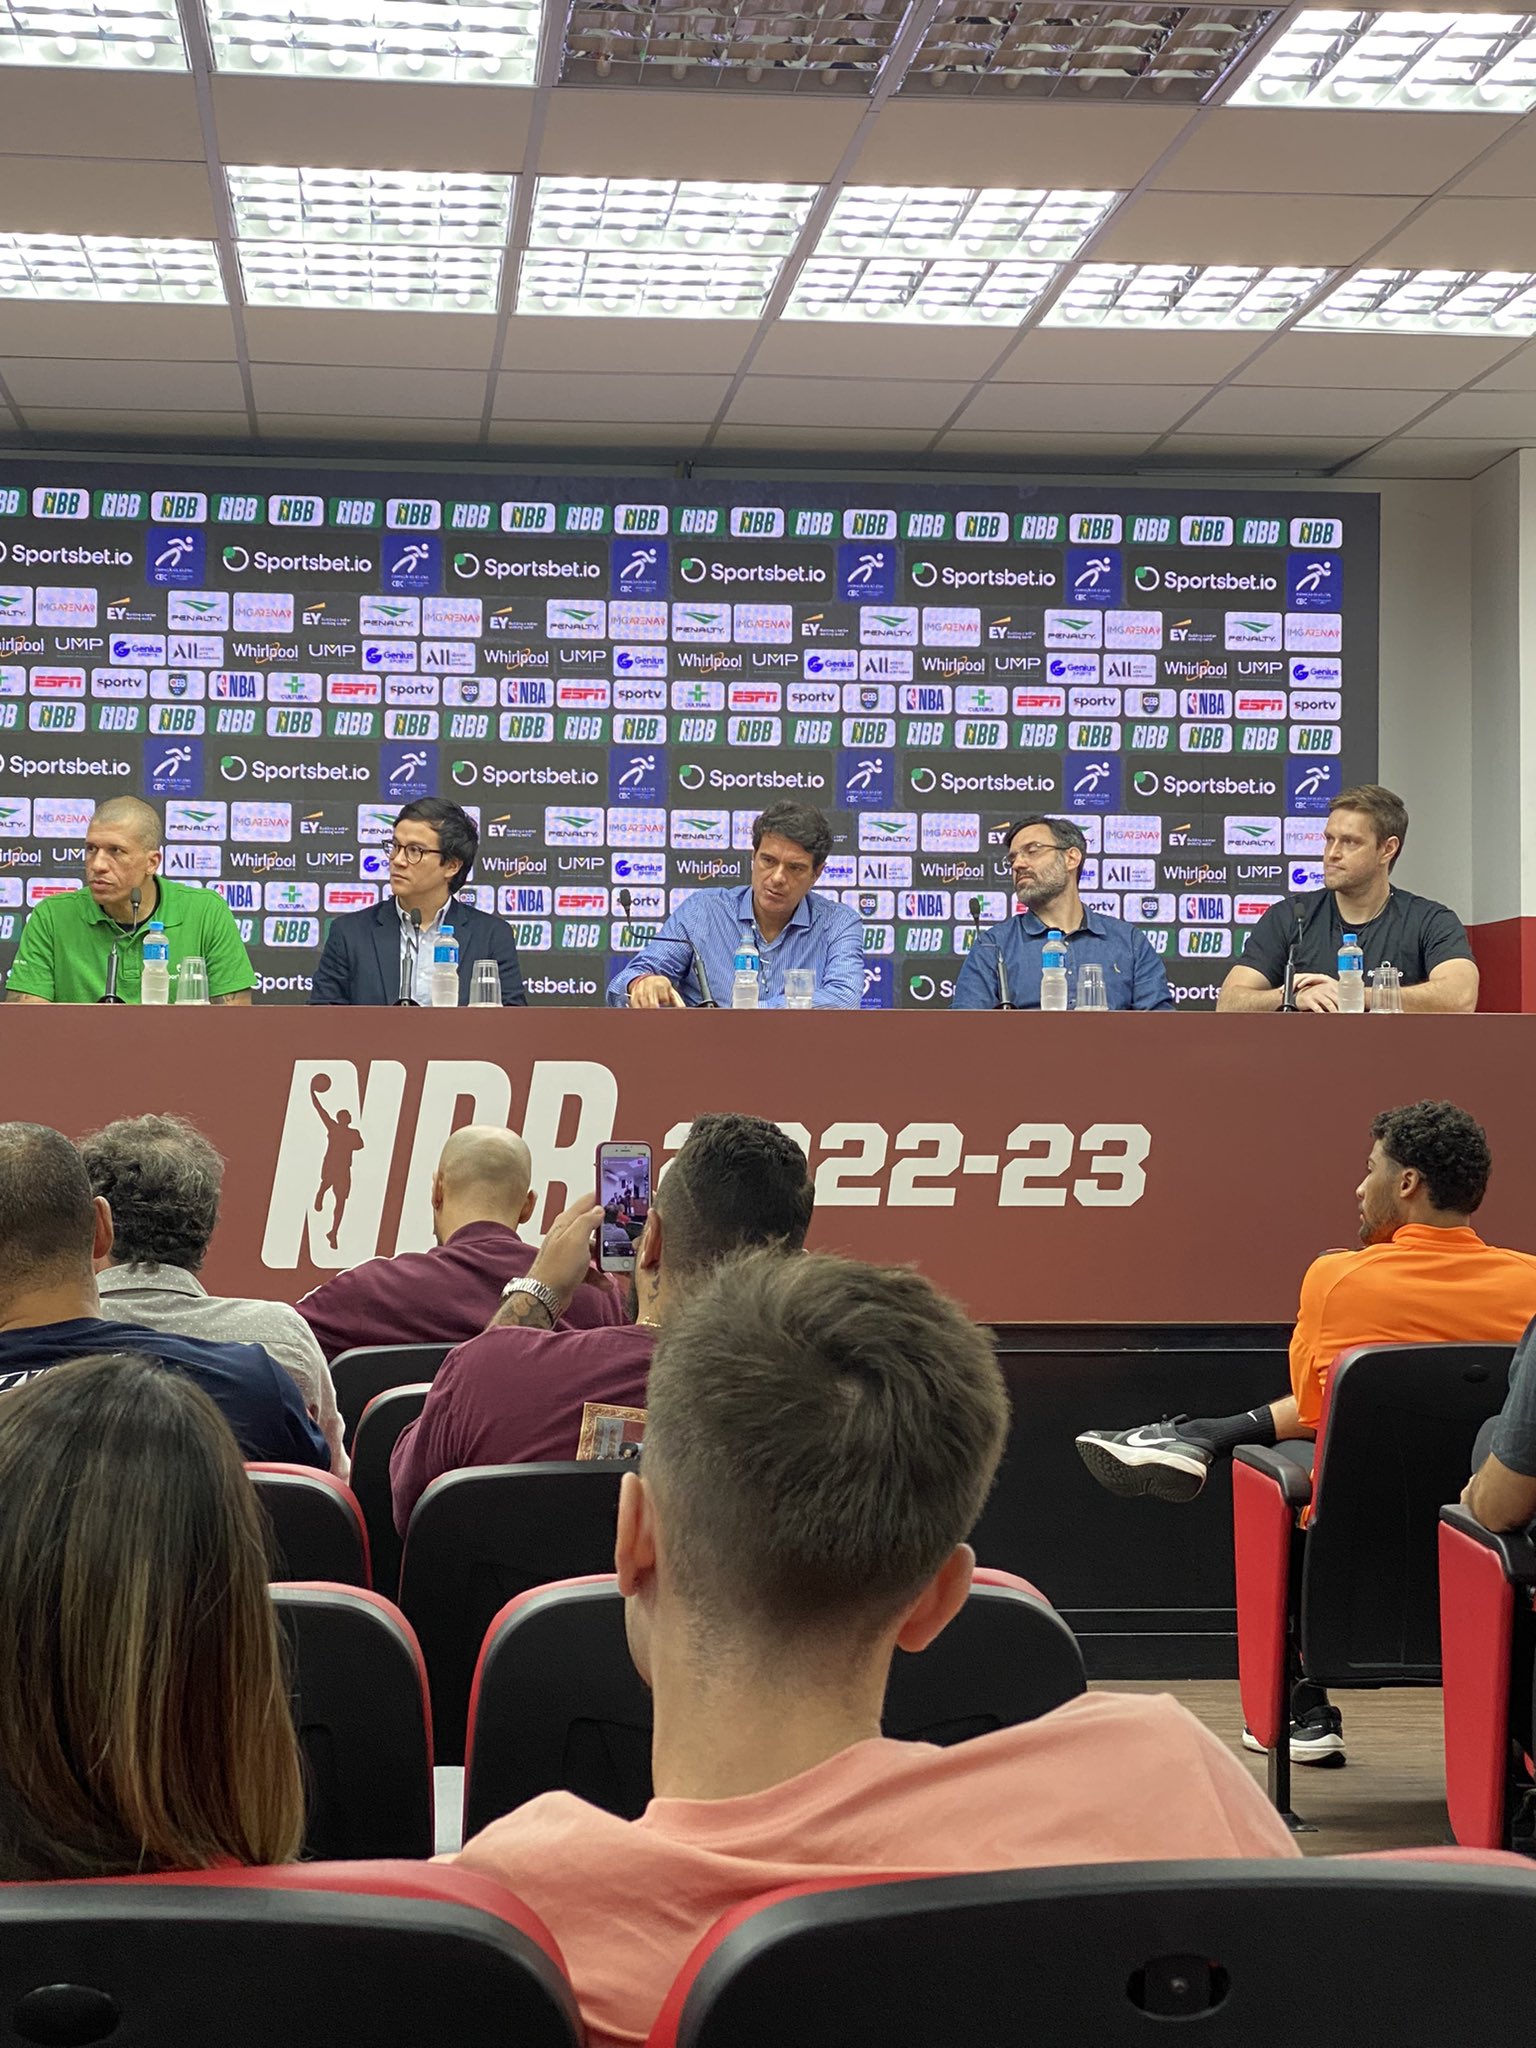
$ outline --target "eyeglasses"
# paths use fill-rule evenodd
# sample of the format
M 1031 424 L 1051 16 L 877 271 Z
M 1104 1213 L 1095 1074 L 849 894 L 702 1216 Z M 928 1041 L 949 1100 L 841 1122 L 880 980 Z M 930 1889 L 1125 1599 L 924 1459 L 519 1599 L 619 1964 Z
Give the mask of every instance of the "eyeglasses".
M 404 844 L 396 840 L 392 840 L 389 847 L 389 854 L 391 861 L 398 859 L 413 867 L 418 865 L 429 856 L 443 858 L 439 849 L 416 844 Z
M 1034 859 L 1046 854 L 1064 851 L 1055 841 L 1050 842 L 1039 842 L 1024 846 L 1017 846 L 1011 849 L 1009 856 L 1010 864 L 1015 863 L 1021 859 Z

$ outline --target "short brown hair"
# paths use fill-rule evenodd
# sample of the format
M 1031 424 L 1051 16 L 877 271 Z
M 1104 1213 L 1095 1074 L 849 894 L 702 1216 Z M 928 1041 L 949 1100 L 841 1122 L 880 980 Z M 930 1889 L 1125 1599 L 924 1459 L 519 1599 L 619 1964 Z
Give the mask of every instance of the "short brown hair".
M 914 1270 L 868 1266 L 825 1254 L 793 1259 L 757 1252 L 727 1262 L 668 1316 L 650 1370 L 642 1470 L 655 1489 L 676 1589 L 701 1626 L 769 1649 L 824 1644 L 864 1647 L 896 1618 L 974 1525 L 995 1475 L 1008 1426 L 1008 1400 L 990 1336 Z
M 1342 808 L 1361 813 L 1370 819 L 1378 844 L 1390 837 L 1397 838 L 1398 847 L 1388 864 L 1394 865 L 1405 845 L 1409 821 L 1406 806 L 1397 794 L 1381 785 L 1367 784 L 1351 787 L 1333 798 L 1329 806 L 1329 815 Z
M 297 1748 L 267 1577 L 265 1540 L 257 1502 L 233 1436 L 209 1397 L 185 1376 L 144 1356 L 98 1355 L 50 1368 L 0 1402 L 0 1824 L 0 1881 L 59 1879 L 287 1861 L 299 1853 L 305 1820 Z
M 742 1250 L 769 1246 L 795 1253 L 802 1248 L 814 1207 L 814 1191 L 806 1156 L 798 1144 L 774 1123 L 738 1113 L 708 1113 L 695 1119 L 683 1144 L 656 1190 L 655 1203 L 662 1229 L 662 1260 L 671 1277 L 699 1272 Z

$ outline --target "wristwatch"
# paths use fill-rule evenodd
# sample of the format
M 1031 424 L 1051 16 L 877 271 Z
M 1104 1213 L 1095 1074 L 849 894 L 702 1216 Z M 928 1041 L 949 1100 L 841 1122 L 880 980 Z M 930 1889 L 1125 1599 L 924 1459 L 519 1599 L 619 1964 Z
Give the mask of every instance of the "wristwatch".
M 558 1321 L 563 1305 L 556 1292 L 543 1282 L 527 1277 L 518 1277 L 508 1282 L 502 1292 L 503 1302 L 515 1294 L 522 1293 L 530 1295 L 546 1309 L 553 1323 Z

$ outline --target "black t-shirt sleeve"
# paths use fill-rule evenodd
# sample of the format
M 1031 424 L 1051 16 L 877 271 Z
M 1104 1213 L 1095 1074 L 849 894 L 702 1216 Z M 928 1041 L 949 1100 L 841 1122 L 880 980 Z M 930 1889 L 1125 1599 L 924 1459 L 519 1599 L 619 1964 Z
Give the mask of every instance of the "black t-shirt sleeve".
M 1465 928 L 1457 915 L 1445 905 L 1430 902 L 1425 905 L 1420 942 L 1420 948 L 1425 978 L 1444 961 L 1461 959 L 1472 960 L 1474 956 Z
M 1277 987 L 1283 982 L 1287 954 L 1296 926 L 1296 908 L 1294 899 L 1287 898 L 1269 908 L 1248 934 L 1239 963 L 1262 974 L 1270 987 Z

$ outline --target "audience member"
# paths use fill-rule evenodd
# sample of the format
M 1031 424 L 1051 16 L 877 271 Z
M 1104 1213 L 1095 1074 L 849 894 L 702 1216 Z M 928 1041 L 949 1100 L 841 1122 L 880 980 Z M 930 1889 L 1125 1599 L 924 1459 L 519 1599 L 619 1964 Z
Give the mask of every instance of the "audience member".
M 342 1426 L 328 1364 L 307 1324 L 287 1302 L 209 1295 L 198 1278 L 218 1217 L 224 1170 L 223 1159 L 192 1122 L 174 1115 L 147 1115 L 110 1124 L 81 1140 L 80 1149 L 93 1193 L 109 1202 L 115 1235 L 108 1265 L 97 1273 L 97 1294 L 125 1319 L 150 1328 L 216 1341 L 260 1344 L 294 1381 L 329 1447 L 333 1473 L 348 1477 Z
M 144 1353 L 184 1372 L 210 1395 L 232 1429 L 243 1454 L 251 1460 L 285 1460 L 329 1468 L 326 1442 L 309 1417 L 295 1383 L 259 1344 L 213 1341 L 103 1318 L 92 1264 L 108 1262 L 114 1242 L 110 1205 L 92 1192 L 80 1154 L 59 1132 L 44 1126 L 17 1122 L 0 1125 L 0 1391 L 8 1390 L 67 1360 L 106 1350 Z
M 1462 1502 L 1485 1528 L 1501 1532 L 1523 1529 L 1536 1518 L 1536 1322 L 1534 1318 L 1523 1334 L 1511 1364 L 1506 1400 L 1499 1416 L 1479 1434 L 1474 1474 L 1462 1496 Z
M 465 1466 L 574 1459 L 587 1403 L 642 1406 L 656 1331 L 723 1258 L 752 1245 L 797 1251 L 802 1248 L 815 1200 L 804 1153 L 777 1126 L 753 1117 L 720 1113 L 698 1119 L 656 1190 L 636 1247 L 636 1324 L 620 1328 L 578 1331 L 555 1328 L 588 1267 L 591 1235 L 603 1212 L 592 1198 L 558 1217 L 526 1276 L 512 1280 L 493 1326 L 449 1355 L 431 1388 L 422 1415 L 401 1435 L 391 1462 L 395 1521 L 403 1536 L 416 1502 L 434 1477 Z
M 0 1881 L 67 1879 L 285 1862 L 299 1853 L 305 1821 L 299 1761 L 272 1607 L 260 1513 L 227 1425 L 191 1377 L 149 1358 L 107 1355 L 64 1364 L 0 1402 L 0 1765 Z
M 1376 1116 L 1365 1177 L 1356 1191 L 1361 1249 L 1331 1251 L 1315 1259 L 1304 1276 L 1290 1350 L 1292 1392 L 1281 1400 L 1230 1416 L 1193 1418 L 1179 1416 L 1117 1432 L 1089 1430 L 1076 1437 L 1080 1456 L 1098 1482 L 1112 1493 L 1184 1502 L 1199 1492 L 1213 1461 L 1241 1445 L 1295 1442 L 1298 1456 L 1309 1461 L 1329 1372 L 1338 1354 L 1355 1345 L 1385 1342 L 1514 1342 L 1536 1311 L 1536 1256 L 1487 1244 L 1469 1224 L 1486 1193 L 1492 1163 L 1485 1132 L 1468 1114 L 1449 1102 L 1423 1101 Z M 1340 1764 L 1345 1761 L 1341 1718 L 1319 1687 L 1303 1682 L 1292 1695 L 1291 1756 L 1298 1762 Z
M 430 1187 L 435 1244 L 431 1250 L 373 1258 L 320 1284 L 299 1300 L 298 1309 L 328 1359 L 359 1346 L 418 1343 L 458 1343 L 483 1331 L 497 1310 L 508 1280 L 528 1274 L 536 1249 L 517 1234 L 535 1209 L 531 1155 L 520 1134 L 498 1126 L 474 1125 L 452 1132 L 443 1149 Z M 580 1328 L 610 1327 L 626 1320 L 622 1299 L 610 1279 L 589 1266 L 567 1305 L 561 1321 Z
M 718 1914 L 779 1885 L 887 1870 L 921 1874 L 1147 1859 L 1297 1855 L 1286 1826 L 1225 1747 L 1171 1698 L 1101 1692 L 1085 1695 L 1036 1720 L 944 1748 L 883 1738 L 880 1718 L 892 1654 L 923 1651 L 966 1601 L 975 1557 L 966 1542 L 994 1476 L 1007 1430 L 1007 1399 L 989 1336 L 911 1269 L 878 1270 L 824 1255 L 793 1261 L 757 1256 L 729 1262 L 670 1312 L 654 1353 L 642 1469 L 622 1479 L 616 1559 L 632 1655 L 654 1694 L 653 1802 L 629 1823 L 561 1792 L 536 1798 L 475 1836 L 456 1860 L 510 1884 L 551 1927 L 569 1967 L 594 2048 L 642 2041 L 677 1970 Z

